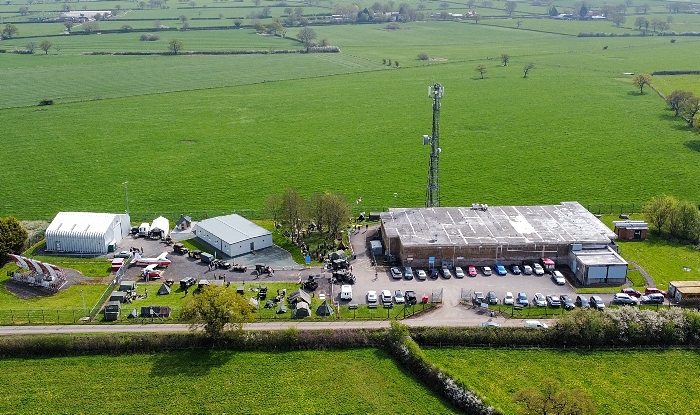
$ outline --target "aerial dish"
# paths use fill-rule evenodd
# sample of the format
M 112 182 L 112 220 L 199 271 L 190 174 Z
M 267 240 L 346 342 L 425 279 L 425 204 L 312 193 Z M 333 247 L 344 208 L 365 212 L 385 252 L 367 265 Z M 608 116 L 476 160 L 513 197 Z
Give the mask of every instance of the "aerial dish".
M 430 138 L 428 135 L 423 135 L 423 144 L 425 145 L 429 144 Z

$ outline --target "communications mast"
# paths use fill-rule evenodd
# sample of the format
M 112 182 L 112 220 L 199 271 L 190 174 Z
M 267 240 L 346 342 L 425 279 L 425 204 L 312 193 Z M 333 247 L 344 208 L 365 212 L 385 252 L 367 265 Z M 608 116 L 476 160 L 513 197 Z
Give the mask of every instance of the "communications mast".
M 439 170 L 439 157 L 441 150 L 439 147 L 439 126 L 441 99 L 444 93 L 444 89 L 440 83 L 436 83 L 428 88 L 428 96 L 433 98 L 433 113 L 432 136 L 424 135 L 423 140 L 424 145 L 431 144 L 430 162 L 425 207 L 440 207 Z

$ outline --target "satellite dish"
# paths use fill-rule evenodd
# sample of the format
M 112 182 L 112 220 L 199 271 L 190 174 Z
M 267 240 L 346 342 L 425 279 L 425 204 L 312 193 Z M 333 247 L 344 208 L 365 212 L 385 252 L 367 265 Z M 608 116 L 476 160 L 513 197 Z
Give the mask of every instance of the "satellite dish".
M 429 144 L 430 138 L 428 135 L 423 135 L 423 144 L 425 145 Z
M 437 151 L 439 155 L 441 152 L 441 148 L 438 148 Z

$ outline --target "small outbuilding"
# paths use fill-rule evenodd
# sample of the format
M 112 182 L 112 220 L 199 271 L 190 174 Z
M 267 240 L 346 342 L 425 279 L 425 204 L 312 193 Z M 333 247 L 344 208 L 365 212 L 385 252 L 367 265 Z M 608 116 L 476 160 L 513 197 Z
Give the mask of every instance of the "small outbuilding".
M 383 251 L 383 247 L 381 241 L 379 240 L 371 240 L 370 243 L 370 247 L 371 251 L 375 256 L 382 255 Z
M 80 212 L 59 212 L 47 229 L 45 234 L 46 240 L 46 250 L 50 252 L 59 252 L 86 254 L 102 254 L 115 251 L 117 245 L 124 237 L 128 235 L 131 228 L 129 215 L 119 214 Z
M 124 303 L 126 298 L 126 292 L 120 291 L 114 291 L 110 296 L 109 300 L 110 302 L 114 302 L 115 301 L 120 303 Z
M 233 257 L 272 246 L 272 234 L 271 232 L 236 214 L 231 215 L 216 217 L 197 222 L 193 228 L 193 232 L 199 240 L 221 252 L 226 256 Z
M 123 292 L 136 290 L 137 286 L 136 281 L 122 281 L 119 287 L 119 291 L 123 291 Z
M 700 303 L 700 281 L 673 281 L 669 283 L 667 293 L 670 298 L 677 303 L 686 305 L 689 304 L 695 304 Z
M 645 240 L 647 236 L 648 226 L 647 222 L 640 220 L 622 220 L 620 221 L 613 221 L 614 227 L 614 231 L 620 240 L 637 241 Z
M 621 285 L 626 284 L 628 264 L 620 255 L 608 246 L 601 247 L 596 249 L 583 249 L 581 245 L 574 245 L 571 250 L 569 256 L 569 265 L 572 271 L 575 273 L 576 281 L 583 286 L 603 284 L 608 285 Z
M 192 220 L 190 216 L 181 215 L 180 220 L 179 218 L 176 222 L 176 228 L 181 231 L 187 230 L 191 228 L 192 226 Z
M 171 288 L 168 284 L 164 283 L 163 283 L 159 289 L 157 294 L 160 295 L 167 295 L 171 293 Z

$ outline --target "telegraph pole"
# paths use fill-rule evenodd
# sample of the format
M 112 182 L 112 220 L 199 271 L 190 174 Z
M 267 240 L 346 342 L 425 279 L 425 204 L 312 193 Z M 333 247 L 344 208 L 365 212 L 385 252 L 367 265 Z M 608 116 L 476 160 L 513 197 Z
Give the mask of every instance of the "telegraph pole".
M 439 147 L 439 126 L 441 99 L 444 93 L 444 89 L 440 83 L 436 83 L 428 88 L 428 96 L 432 98 L 433 102 L 433 113 L 432 136 L 423 135 L 424 145 L 431 144 L 430 162 L 427 188 L 426 193 L 426 207 L 440 207 L 439 170 L 439 157 L 441 150 Z
M 128 181 L 126 181 L 122 183 L 125 187 L 125 191 L 126 207 L 126 213 L 127 215 L 129 214 L 129 210 L 128 193 Z

